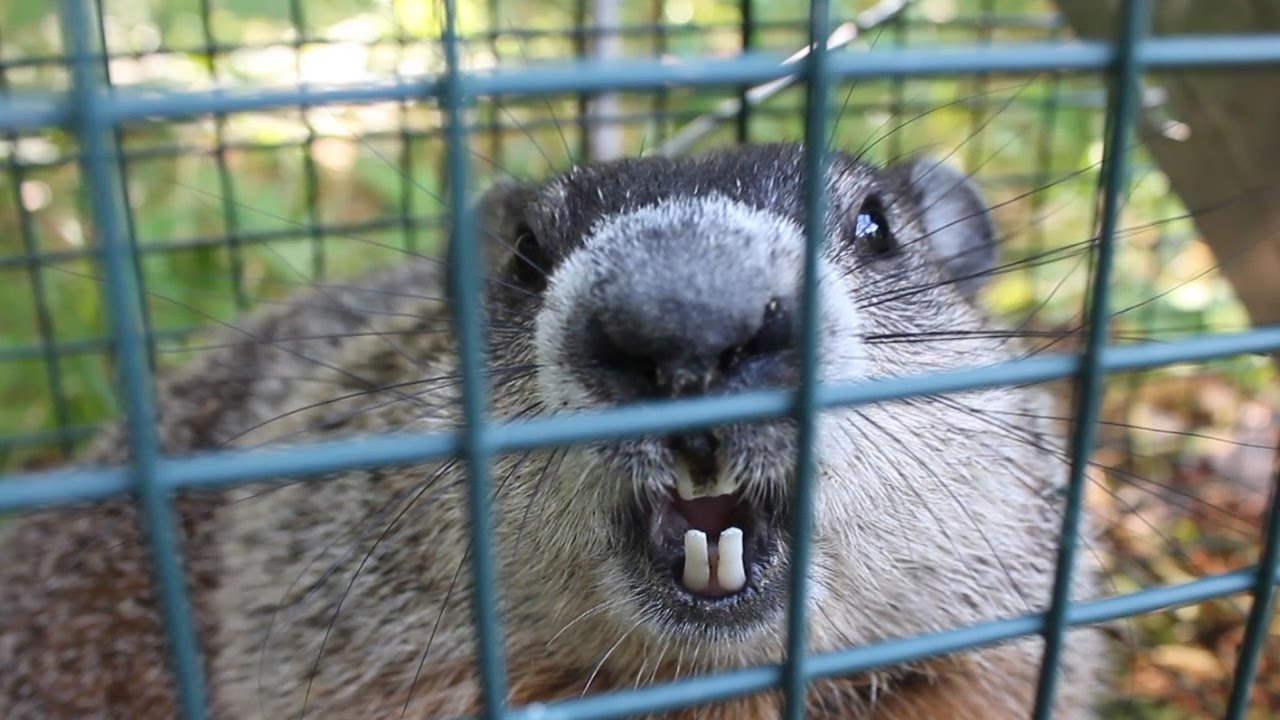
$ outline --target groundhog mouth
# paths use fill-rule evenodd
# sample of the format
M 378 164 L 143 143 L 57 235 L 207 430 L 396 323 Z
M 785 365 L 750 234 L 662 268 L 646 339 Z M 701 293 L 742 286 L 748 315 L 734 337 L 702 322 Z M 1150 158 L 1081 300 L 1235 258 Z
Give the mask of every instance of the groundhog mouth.
M 767 567 L 772 566 L 777 546 L 778 523 L 773 508 L 749 499 L 739 491 L 695 498 L 683 486 L 680 491 L 674 489 L 642 505 L 639 518 L 647 530 L 644 534 L 646 549 L 658 576 L 671 584 L 670 598 L 680 604 L 708 611 L 740 605 L 758 592 Z

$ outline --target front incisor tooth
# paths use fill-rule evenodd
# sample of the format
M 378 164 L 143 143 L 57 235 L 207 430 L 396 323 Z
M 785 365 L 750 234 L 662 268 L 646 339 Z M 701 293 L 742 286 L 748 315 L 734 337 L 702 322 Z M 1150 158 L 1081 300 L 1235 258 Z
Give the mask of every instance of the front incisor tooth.
M 678 496 L 685 500 L 692 500 L 698 498 L 700 494 L 689 473 L 680 467 L 677 471 L 676 487 Z
M 746 576 L 744 564 L 744 548 L 743 533 L 739 528 L 731 527 L 721 532 L 718 543 L 717 581 L 720 587 L 727 592 L 735 592 L 742 589 L 746 582 Z
M 737 478 L 728 474 L 717 477 L 714 489 L 709 493 L 716 496 L 732 494 L 739 491 L 739 483 Z
M 687 589 L 696 592 L 704 591 L 710 584 L 710 567 L 707 538 L 706 534 L 702 531 L 690 529 L 685 532 L 684 540 L 685 558 L 683 573 L 683 583 Z
M 721 496 L 736 493 L 740 489 L 738 479 L 729 475 L 723 475 L 716 477 L 714 482 L 709 484 L 695 484 L 693 477 L 686 466 L 678 462 L 673 468 L 675 475 L 675 487 L 677 495 L 684 500 L 694 500 L 700 498 Z

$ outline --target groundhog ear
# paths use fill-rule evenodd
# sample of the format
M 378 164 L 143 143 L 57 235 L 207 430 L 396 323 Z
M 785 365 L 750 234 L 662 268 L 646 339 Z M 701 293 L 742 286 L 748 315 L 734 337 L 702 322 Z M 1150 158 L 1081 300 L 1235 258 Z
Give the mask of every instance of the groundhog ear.
M 471 241 L 477 243 L 481 251 L 481 271 L 487 276 L 497 271 L 510 257 L 516 229 L 522 221 L 524 205 L 529 193 L 529 186 L 515 181 L 502 181 L 494 184 L 471 205 L 472 233 Z M 449 298 L 453 297 L 452 272 L 447 272 L 446 277 L 446 288 Z M 455 261 L 453 249 L 450 244 L 446 249 L 446 264 L 452 266 Z
M 531 188 L 528 184 L 511 180 L 497 182 L 482 194 L 473 207 L 475 221 L 473 227 L 477 239 L 485 249 L 486 267 L 491 270 L 498 268 L 511 255 L 518 228 L 524 220 L 525 207 Z
M 996 243 L 995 230 L 987 211 L 987 204 L 973 182 L 964 174 L 953 167 L 929 157 L 914 157 L 888 168 L 902 196 L 911 200 L 906 204 L 923 224 L 929 253 L 954 282 L 963 295 L 971 300 L 988 280 L 996 262 Z

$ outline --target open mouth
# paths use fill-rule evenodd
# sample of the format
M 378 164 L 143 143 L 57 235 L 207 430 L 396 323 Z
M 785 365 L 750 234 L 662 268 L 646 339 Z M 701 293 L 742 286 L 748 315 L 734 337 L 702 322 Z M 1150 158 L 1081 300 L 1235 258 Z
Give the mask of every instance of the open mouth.
M 679 492 L 673 490 L 641 510 L 648 514 L 648 553 L 658 567 L 669 572 L 672 581 L 686 601 L 698 605 L 725 603 L 751 593 L 761 580 L 763 568 L 773 560 L 776 544 L 776 519 L 772 508 L 751 501 L 738 491 L 718 495 L 694 497 L 684 488 Z

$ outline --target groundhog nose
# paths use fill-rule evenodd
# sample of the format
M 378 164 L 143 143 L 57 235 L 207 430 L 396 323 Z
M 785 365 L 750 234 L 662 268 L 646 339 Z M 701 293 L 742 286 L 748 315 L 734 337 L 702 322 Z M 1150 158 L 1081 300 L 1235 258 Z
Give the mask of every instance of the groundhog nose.
M 636 309 L 634 305 L 625 312 L 597 312 L 588 323 L 586 340 L 588 353 L 597 368 L 625 376 L 638 395 L 653 397 L 679 397 L 706 393 L 749 361 L 764 355 L 769 355 L 791 348 L 794 334 L 792 318 L 778 299 L 770 299 L 749 312 L 677 304 Z

